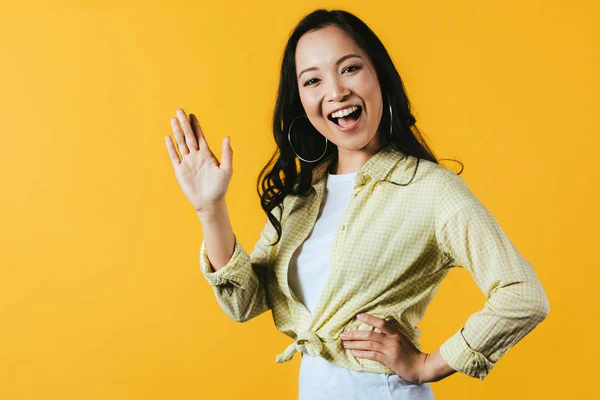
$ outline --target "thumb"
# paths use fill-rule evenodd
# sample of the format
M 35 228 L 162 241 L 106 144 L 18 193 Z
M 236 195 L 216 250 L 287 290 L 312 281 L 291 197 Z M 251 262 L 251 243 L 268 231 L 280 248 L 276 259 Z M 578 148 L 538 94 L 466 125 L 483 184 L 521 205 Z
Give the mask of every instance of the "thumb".
M 230 136 L 226 136 L 222 143 L 221 156 L 222 159 L 220 167 L 228 172 L 232 172 L 232 162 L 233 150 L 230 144 Z

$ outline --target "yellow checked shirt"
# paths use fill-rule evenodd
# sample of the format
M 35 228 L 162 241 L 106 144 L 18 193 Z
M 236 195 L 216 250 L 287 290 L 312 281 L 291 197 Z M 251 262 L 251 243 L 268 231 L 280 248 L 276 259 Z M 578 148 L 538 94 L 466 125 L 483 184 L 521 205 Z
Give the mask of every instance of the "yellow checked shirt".
M 472 314 L 461 328 L 440 346 L 441 357 L 455 370 L 483 380 L 501 357 L 549 314 L 549 303 L 545 292 L 530 263 L 521 256 L 492 215 L 474 195 L 461 177 L 436 163 L 420 158 L 416 175 L 410 184 L 403 186 L 392 183 L 408 183 L 417 168 L 417 158 L 403 153 L 390 144 L 377 151 L 356 173 L 353 194 L 334 235 L 330 253 L 330 275 L 315 310 L 314 318 L 291 290 L 288 281 L 288 265 L 294 253 L 309 235 L 316 221 L 325 188 L 327 171 L 333 159 L 333 154 L 314 167 L 311 192 L 307 196 L 287 195 L 284 201 L 283 220 L 277 207 L 274 213 L 282 223 L 282 238 L 277 245 L 269 248 L 268 243 L 276 241 L 276 233 L 268 219 L 252 252 L 248 254 L 236 239 L 232 257 L 223 268 L 215 272 L 211 267 L 203 240 L 200 250 L 200 269 L 213 289 L 220 307 L 232 320 L 244 322 L 271 309 L 276 328 L 295 340 L 275 360 L 280 363 L 290 360 L 296 351 L 320 356 L 334 364 L 354 371 L 391 374 L 396 373 L 380 362 L 355 357 L 350 350 L 341 347 L 340 333 L 350 330 L 380 330 L 356 319 L 357 313 L 364 312 L 385 319 L 421 350 L 419 340 L 422 331 L 415 325 L 421 320 L 439 285 L 452 267 L 466 267 L 487 299 L 481 310 Z

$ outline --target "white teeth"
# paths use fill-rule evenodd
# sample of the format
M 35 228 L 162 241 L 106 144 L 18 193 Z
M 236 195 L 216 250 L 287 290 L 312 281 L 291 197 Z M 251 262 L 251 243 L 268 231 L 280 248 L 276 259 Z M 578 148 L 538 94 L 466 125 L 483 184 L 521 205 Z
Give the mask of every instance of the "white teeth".
M 333 118 L 339 118 L 347 115 L 357 110 L 359 108 L 356 106 L 351 106 L 351 107 L 335 112 L 330 115 Z

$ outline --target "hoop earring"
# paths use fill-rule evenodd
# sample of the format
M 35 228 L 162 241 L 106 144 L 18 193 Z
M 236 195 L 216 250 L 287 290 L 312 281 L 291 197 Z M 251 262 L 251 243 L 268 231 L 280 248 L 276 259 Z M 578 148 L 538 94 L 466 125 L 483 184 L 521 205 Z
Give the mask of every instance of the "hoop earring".
M 328 145 L 328 140 L 326 137 L 325 140 L 326 144 L 325 149 L 323 153 L 320 157 L 315 160 L 307 160 L 301 157 L 294 149 L 291 140 L 291 131 L 293 124 L 297 119 L 301 117 L 306 117 L 307 119 L 309 118 L 305 115 L 299 115 L 299 116 L 295 118 L 292 121 L 288 130 L 288 139 L 290 146 L 297 157 L 301 160 L 306 162 L 311 163 L 318 161 L 325 155 Z
M 387 94 L 388 98 L 388 102 L 390 113 L 390 131 L 389 135 L 391 138 L 392 134 L 393 121 L 392 112 L 391 101 L 389 93 Z

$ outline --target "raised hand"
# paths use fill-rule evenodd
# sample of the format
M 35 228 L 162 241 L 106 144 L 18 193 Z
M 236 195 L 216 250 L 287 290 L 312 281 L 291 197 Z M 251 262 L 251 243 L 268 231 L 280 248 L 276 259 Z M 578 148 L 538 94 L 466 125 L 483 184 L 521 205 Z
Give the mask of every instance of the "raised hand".
M 183 109 L 179 108 L 176 111 L 177 118 L 171 118 L 170 122 L 181 158 L 177 152 L 171 136 L 167 135 L 165 141 L 178 183 L 185 195 L 196 211 L 205 211 L 225 197 L 233 173 L 232 162 L 233 151 L 230 145 L 230 139 L 228 135 L 222 142 L 222 162 L 219 162 L 210 149 L 195 115 L 191 113 L 189 120 Z

